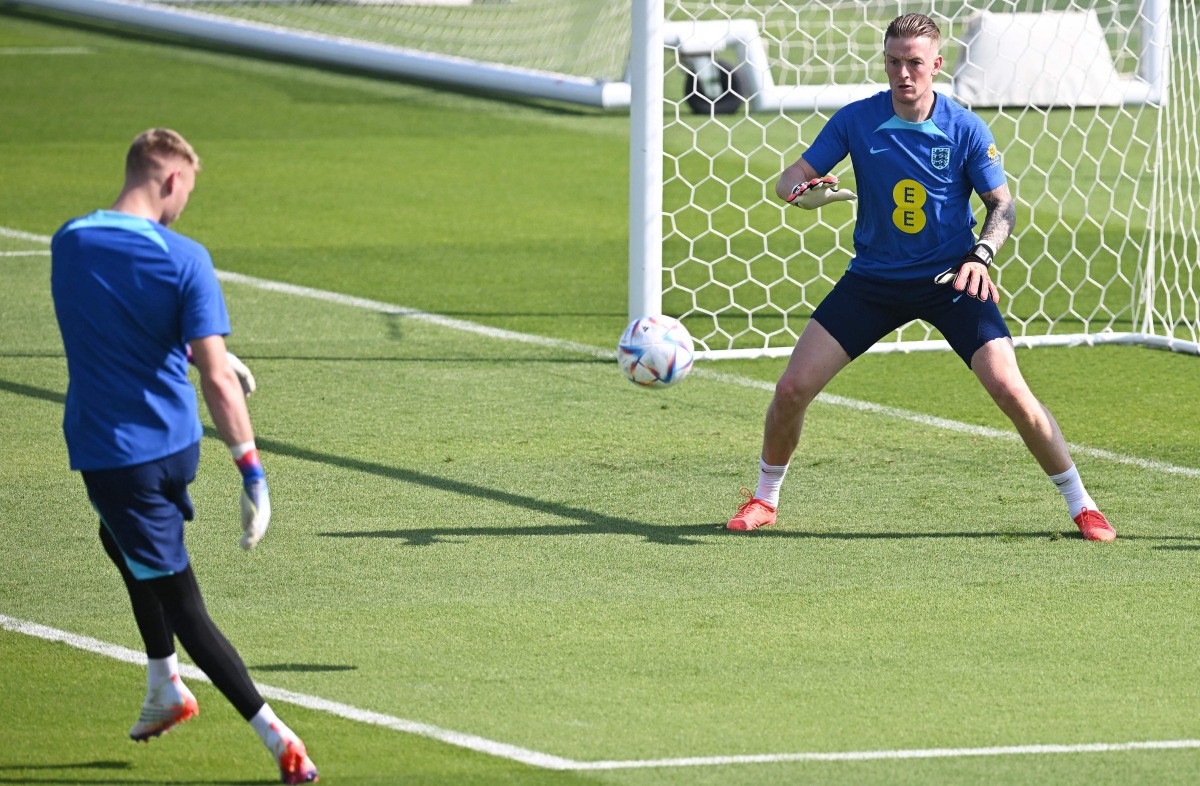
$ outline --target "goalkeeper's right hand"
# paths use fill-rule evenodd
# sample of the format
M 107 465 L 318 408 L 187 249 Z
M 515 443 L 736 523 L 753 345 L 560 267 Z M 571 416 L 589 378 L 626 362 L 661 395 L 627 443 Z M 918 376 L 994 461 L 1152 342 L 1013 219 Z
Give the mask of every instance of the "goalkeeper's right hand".
M 856 194 L 848 189 L 841 189 L 837 176 L 828 175 L 824 177 L 811 179 L 795 186 L 786 201 L 790 204 L 805 209 L 814 209 L 832 202 L 856 199 Z
M 237 466 L 243 477 L 243 489 L 241 497 L 241 516 L 243 535 L 240 542 L 243 549 L 252 549 L 261 539 L 267 530 L 271 514 L 269 494 L 264 471 L 255 446 L 253 442 L 231 447 Z

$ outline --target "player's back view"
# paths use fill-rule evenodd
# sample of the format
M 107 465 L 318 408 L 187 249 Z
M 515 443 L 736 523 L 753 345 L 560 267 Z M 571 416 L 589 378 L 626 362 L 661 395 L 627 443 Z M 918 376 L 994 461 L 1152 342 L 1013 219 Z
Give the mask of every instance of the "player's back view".
M 283 782 L 293 784 L 317 781 L 317 771 L 298 736 L 283 724 L 259 694 L 238 654 L 209 617 L 184 544 L 184 523 L 195 516 L 188 490 L 198 468 L 202 430 L 198 417 L 196 392 L 187 375 L 189 352 L 200 375 L 204 397 L 219 434 L 231 452 L 242 477 L 242 546 L 251 549 L 265 533 L 271 516 L 268 492 L 241 383 L 224 346 L 230 323 L 211 259 L 203 246 L 166 228 L 184 211 L 200 164 L 192 147 L 174 130 L 152 129 L 136 137 L 127 155 L 124 187 L 112 208 L 68 221 L 52 239 L 51 290 L 67 359 L 69 385 L 63 425 L 72 469 L 80 471 L 91 503 L 100 516 L 100 540 L 123 578 L 148 658 L 147 692 L 139 718 L 128 734 L 137 742 L 157 737 L 198 713 L 198 702 L 180 678 L 175 639 L 257 732 L 277 762 Z

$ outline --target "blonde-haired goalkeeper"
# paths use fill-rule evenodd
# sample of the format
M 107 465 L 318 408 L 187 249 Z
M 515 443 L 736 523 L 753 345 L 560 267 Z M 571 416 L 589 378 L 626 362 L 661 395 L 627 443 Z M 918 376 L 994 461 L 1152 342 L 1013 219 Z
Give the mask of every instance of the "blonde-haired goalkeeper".
M 159 736 L 198 713 L 196 699 L 181 679 L 175 644 L 176 637 L 193 660 L 257 732 L 276 761 L 284 784 L 316 782 L 318 773 L 300 739 L 275 714 L 256 689 L 241 658 L 208 615 L 184 542 L 184 523 L 195 516 L 188 490 L 199 465 L 201 431 L 195 390 L 188 378 L 189 359 L 198 369 L 204 398 L 219 434 L 229 448 L 241 482 L 241 546 L 251 549 L 265 533 L 270 517 L 269 495 L 244 397 L 255 388 L 248 370 L 226 351 L 224 338 L 230 331 L 228 315 L 211 258 L 202 245 L 167 228 L 182 215 L 201 165 L 191 145 L 174 130 L 155 128 L 138 135 L 127 152 L 124 186 L 111 208 L 68 221 L 52 239 L 51 290 L 66 355 L 69 380 L 63 424 L 71 468 L 80 471 L 89 499 L 100 517 L 100 541 L 123 578 L 148 660 L 146 697 L 129 737 L 139 742 Z
M 757 491 L 741 490 L 746 500 L 727 525 L 730 530 L 751 530 L 775 523 L 780 487 L 799 440 L 808 405 L 839 371 L 889 333 L 914 319 L 923 319 L 937 328 L 1013 423 L 1030 452 L 1064 497 L 1070 516 L 1087 540 L 1110 541 L 1117 536 L 1083 485 L 1055 420 L 1029 389 L 1018 367 L 1010 334 L 998 307 L 999 293 L 989 273 L 994 259 L 1014 228 L 1016 212 L 994 139 L 981 118 L 933 90 L 932 79 L 941 71 L 940 32 L 934 21 L 918 13 L 893 19 L 884 35 L 884 61 L 890 89 L 846 106 L 834 114 L 802 156 L 782 173 L 775 190 L 780 198 L 806 210 L 857 197 L 827 174 L 848 155 L 855 170 L 859 207 L 854 237 L 855 253 L 846 272 L 816 310 L 799 338 L 767 411 Z M 971 205 L 972 193 L 978 194 L 987 212 L 977 238 Z

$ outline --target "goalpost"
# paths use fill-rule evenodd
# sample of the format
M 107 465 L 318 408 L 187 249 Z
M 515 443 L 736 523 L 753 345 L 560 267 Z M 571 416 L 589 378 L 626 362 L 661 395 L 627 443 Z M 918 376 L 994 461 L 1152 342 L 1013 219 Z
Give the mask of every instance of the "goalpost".
M 1018 208 L 1018 228 L 996 261 L 1003 309 L 1018 345 L 1141 344 L 1200 355 L 1200 155 L 1200 7 L 1181 0 L 710 0 L 7 0 L 202 41 L 484 91 L 630 112 L 629 314 L 666 313 L 683 319 L 706 357 L 786 356 L 816 305 L 844 270 L 853 252 L 854 203 L 837 203 L 813 212 L 790 209 L 774 196 L 774 183 L 839 106 L 886 88 L 882 72 L 882 33 L 891 18 L 914 10 L 930 15 L 944 31 L 944 72 L 934 89 L 982 114 L 996 137 Z M 945 347 L 928 325 L 915 321 L 882 342 L 872 351 L 907 351 Z M 855 188 L 848 161 L 833 172 Z

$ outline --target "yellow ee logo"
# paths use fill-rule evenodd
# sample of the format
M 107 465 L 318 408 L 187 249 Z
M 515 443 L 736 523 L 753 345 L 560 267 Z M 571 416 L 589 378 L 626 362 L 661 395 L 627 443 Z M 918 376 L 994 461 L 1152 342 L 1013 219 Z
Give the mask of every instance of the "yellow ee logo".
M 919 233 L 925 226 L 927 222 L 926 216 L 922 209 L 927 199 L 927 190 L 918 182 L 911 179 L 905 179 L 898 182 L 893 189 L 893 200 L 897 206 L 892 215 L 893 222 L 897 228 L 906 233 L 913 234 Z

